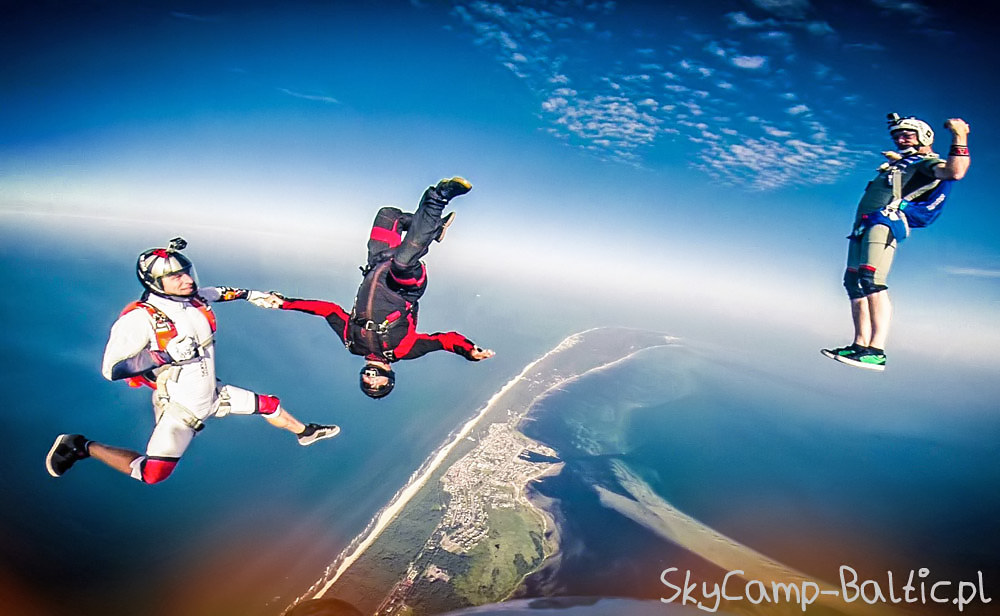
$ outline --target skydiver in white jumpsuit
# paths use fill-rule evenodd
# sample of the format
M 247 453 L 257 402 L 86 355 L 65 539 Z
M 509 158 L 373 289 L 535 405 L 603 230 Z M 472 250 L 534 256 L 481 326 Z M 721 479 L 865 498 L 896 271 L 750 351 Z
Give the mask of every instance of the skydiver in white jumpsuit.
M 145 454 L 92 441 L 79 434 L 64 434 L 57 437 L 46 459 L 46 469 L 54 477 L 62 476 L 77 460 L 91 457 L 142 482 L 152 484 L 166 479 L 207 419 L 231 414 L 244 415 L 259 414 L 274 426 L 288 430 L 296 435 L 300 444 L 305 445 L 336 436 L 340 430 L 336 425 L 303 424 L 281 406 L 278 398 L 219 383 L 216 379 L 214 338 L 215 318 L 209 303 L 245 299 L 258 306 L 269 307 L 281 300 L 267 293 L 226 287 L 198 288 L 193 265 L 180 251 L 187 245 L 182 238 L 175 238 L 168 248 L 149 249 L 140 255 L 137 264 L 137 276 L 146 289 L 141 301 L 129 304 L 114 324 L 104 355 L 102 373 L 109 380 L 127 380 L 132 387 L 146 385 L 153 388 L 153 403 L 156 425 L 148 441 Z

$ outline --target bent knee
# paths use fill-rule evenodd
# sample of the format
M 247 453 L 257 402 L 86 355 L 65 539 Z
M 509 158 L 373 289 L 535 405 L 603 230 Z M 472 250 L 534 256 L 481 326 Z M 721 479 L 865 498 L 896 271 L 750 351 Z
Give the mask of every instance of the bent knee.
M 132 476 L 147 484 L 156 484 L 168 478 L 178 463 L 178 459 L 168 458 L 169 459 L 151 458 L 143 456 L 133 461 L 132 466 L 133 471 Z
M 398 263 L 394 258 L 390 263 L 389 274 L 387 281 L 389 287 L 394 291 L 399 291 L 405 289 L 415 289 L 425 286 L 427 280 L 426 267 L 423 263 L 418 261 L 416 265 L 408 266 Z
M 274 396 L 260 394 L 256 394 L 257 413 L 263 415 L 272 415 L 279 409 L 280 403 L 280 399 Z

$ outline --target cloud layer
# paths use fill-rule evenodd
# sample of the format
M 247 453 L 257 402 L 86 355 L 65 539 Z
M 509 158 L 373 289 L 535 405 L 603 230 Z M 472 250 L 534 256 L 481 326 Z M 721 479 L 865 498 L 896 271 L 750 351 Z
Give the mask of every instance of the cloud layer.
M 764 190 L 793 185 L 831 183 L 871 155 L 874 146 L 861 143 L 851 134 L 860 96 L 847 88 L 847 80 L 809 48 L 878 50 L 877 42 L 842 43 L 830 23 L 813 17 L 809 0 L 754 0 L 745 10 L 698 20 L 673 10 L 657 13 L 664 23 L 649 24 L 617 3 L 574 0 L 509 4 L 490 0 L 456 3 L 451 12 L 474 42 L 508 69 L 539 98 L 539 117 L 551 135 L 607 159 L 648 167 L 680 159 L 695 169 L 723 182 Z M 911 11 L 909 3 L 874 0 L 882 10 Z

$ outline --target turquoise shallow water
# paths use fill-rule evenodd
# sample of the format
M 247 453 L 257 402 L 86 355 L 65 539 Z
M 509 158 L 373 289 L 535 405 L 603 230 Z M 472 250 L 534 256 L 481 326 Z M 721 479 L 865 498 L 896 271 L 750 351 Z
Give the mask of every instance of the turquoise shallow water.
M 908 417 L 930 415 L 948 423 L 949 429 L 899 427 L 897 431 L 843 420 L 843 398 L 803 380 L 765 373 L 709 350 L 682 346 L 651 350 L 626 363 L 590 375 L 541 401 L 524 432 L 556 449 L 567 464 L 561 476 L 543 479 L 537 490 L 555 501 L 555 512 L 562 521 L 566 550 L 558 570 L 535 577 L 536 592 L 660 597 L 667 591 L 658 581 L 661 570 L 674 565 L 718 581 L 720 571 L 600 503 L 594 485 L 627 495 L 612 467 L 622 462 L 664 500 L 715 530 L 767 556 L 820 579 L 836 583 L 840 564 L 873 575 L 929 567 L 937 579 L 974 579 L 979 569 L 994 589 L 1000 588 L 1000 540 L 992 530 L 1000 512 L 1000 499 L 992 487 L 1000 480 L 994 444 L 1000 432 L 988 395 L 981 396 L 982 414 L 957 429 L 944 411 L 954 402 L 950 391 L 922 391 L 924 408 L 917 408 L 910 397 L 882 401 L 876 412 Z

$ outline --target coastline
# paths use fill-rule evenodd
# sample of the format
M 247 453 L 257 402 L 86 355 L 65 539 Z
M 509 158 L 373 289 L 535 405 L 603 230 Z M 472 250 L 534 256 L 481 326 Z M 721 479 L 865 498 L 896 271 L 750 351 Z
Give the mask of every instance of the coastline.
M 286 611 L 301 601 L 308 598 L 317 599 L 323 597 L 348 568 L 356 562 L 426 482 L 447 456 L 493 408 L 501 397 L 524 379 L 531 370 L 546 359 L 575 345 L 580 337 L 599 328 L 595 328 L 570 335 L 549 351 L 523 368 L 521 372 L 509 381 L 489 399 L 485 405 L 452 436 L 450 435 L 446 440 L 414 473 L 411 478 L 394 496 L 384 508 L 377 512 L 365 529 L 326 569 L 327 573 L 300 597 L 287 607 Z M 318 586 L 320 590 L 312 592 Z M 328 574 L 333 569 L 333 575 Z
M 371 602 L 383 592 L 387 574 L 397 580 L 383 603 L 390 611 L 405 603 L 409 588 L 420 581 L 413 568 L 417 559 L 426 558 L 426 549 L 434 550 L 436 533 L 441 529 L 440 521 L 422 547 L 408 543 L 409 549 L 399 544 L 398 533 L 417 515 L 426 518 L 428 502 L 435 499 L 436 483 L 430 481 L 436 476 L 443 480 L 447 470 L 460 466 L 478 448 L 467 443 L 488 442 L 492 428 L 502 424 L 528 450 L 548 450 L 516 429 L 539 400 L 588 374 L 620 364 L 645 349 L 676 344 L 676 339 L 662 334 L 626 328 L 593 328 L 568 336 L 552 349 L 530 363 L 488 399 L 485 405 L 444 441 L 413 474 L 411 478 L 373 518 L 365 530 L 349 544 L 326 569 L 324 575 L 288 607 L 286 611 L 303 600 L 326 597 L 339 581 L 348 576 L 344 590 L 337 593 L 351 595 L 356 601 Z M 501 525 L 526 513 L 536 521 L 521 529 L 526 533 L 529 526 L 541 530 L 541 538 L 532 530 L 537 545 L 541 550 L 541 559 L 524 554 L 533 565 L 526 571 L 518 567 L 516 582 L 511 588 L 504 586 L 503 598 L 514 596 L 527 576 L 537 571 L 559 553 L 558 534 L 555 517 L 537 502 L 528 497 L 527 485 L 562 469 L 563 463 L 537 463 L 539 469 L 519 477 L 519 485 L 510 484 L 521 512 L 504 513 L 499 520 Z M 395 563 L 389 571 L 382 570 L 379 580 L 374 582 L 363 572 L 371 570 L 372 562 L 359 564 L 359 560 L 384 562 L 387 556 Z M 460 553 L 481 565 L 482 549 L 472 554 L 464 550 Z M 369 560 L 366 555 L 375 544 L 380 546 Z M 567 355 L 562 353 L 579 345 L 586 347 Z M 367 588 L 364 592 L 355 586 L 362 578 Z M 395 529 L 379 541 L 388 528 Z M 497 516 L 503 512 L 486 507 Z M 433 515 L 440 519 L 443 512 L 435 511 Z M 537 465 L 520 463 L 514 465 L 532 467 Z M 361 568 L 347 576 L 355 565 Z M 508 437 L 503 443 L 512 446 Z M 411 503 L 413 507 L 401 516 Z M 469 597 L 474 603 L 480 599 Z M 401 569 L 408 559 L 410 564 Z
M 523 497 L 528 509 L 538 515 L 541 520 L 543 528 L 543 545 L 544 551 L 541 565 L 533 571 L 526 572 L 520 579 L 516 587 L 501 601 L 506 601 L 516 597 L 523 586 L 525 580 L 550 564 L 560 555 L 560 534 L 555 518 L 546 501 L 551 500 L 535 492 L 533 497 L 529 484 L 550 476 L 555 476 L 562 472 L 565 463 L 559 463 L 543 469 L 522 486 L 523 490 Z

